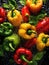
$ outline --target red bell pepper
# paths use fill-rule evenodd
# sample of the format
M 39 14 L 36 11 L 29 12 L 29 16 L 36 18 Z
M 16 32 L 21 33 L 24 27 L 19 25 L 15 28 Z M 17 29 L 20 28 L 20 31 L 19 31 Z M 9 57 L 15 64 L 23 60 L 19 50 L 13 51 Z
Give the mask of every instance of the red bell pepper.
M 20 48 L 18 49 L 17 49 L 14 55 L 14 59 L 17 64 L 23 65 L 27 65 L 27 61 L 26 63 L 22 58 L 22 55 L 25 60 L 25 58 L 30 61 L 32 58 L 32 52 L 29 50 L 24 48 Z
M 24 6 L 21 11 L 21 12 L 24 22 L 27 22 L 29 20 L 30 12 L 27 6 Z
M 36 42 L 37 38 L 33 38 L 29 40 L 25 43 L 24 47 L 29 49 L 32 48 L 35 44 L 36 46 Z
M 45 17 L 45 18 L 38 22 L 38 24 L 36 26 L 36 30 L 38 34 L 43 32 L 47 34 L 49 33 L 49 17 Z
M 1 6 L 0 9 L 0 23 L 4 22 L 4 21 L 6 17 L 6 12 Z

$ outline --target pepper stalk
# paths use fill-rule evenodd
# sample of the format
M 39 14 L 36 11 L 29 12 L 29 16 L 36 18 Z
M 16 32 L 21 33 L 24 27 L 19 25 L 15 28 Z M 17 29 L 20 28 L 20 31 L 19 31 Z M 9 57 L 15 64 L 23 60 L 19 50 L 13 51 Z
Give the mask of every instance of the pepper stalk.
M 36 4 L 37 2 L 37 0 L 33 0 L 33 3 Z
M 25 58 L 25 55 L 22 55 L 21 58 L 23 60 L 29 64 L 33 62 L 34 61 L 30 61 Z
M 43 52 L 37 52 L 34 56 L 32 60 L 30 61 L 26 59 L 25 55 L 22 55 L 20 58 L 24 61 L 28 63 L 30 65 L 37 65 L 37 61 L 41 60 L 42 56 L 43 57 L 46 52 L 45 51 Z

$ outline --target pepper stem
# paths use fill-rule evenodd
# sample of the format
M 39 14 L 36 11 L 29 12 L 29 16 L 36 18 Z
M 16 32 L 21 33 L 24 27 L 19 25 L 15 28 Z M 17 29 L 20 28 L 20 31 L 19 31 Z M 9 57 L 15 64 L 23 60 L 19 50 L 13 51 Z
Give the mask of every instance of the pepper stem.
M 28 63 L 32 63 L 32 61 L 27 60 L 25 57 L 25 55 L 23 55 L 22 54 L 21 59 Z
M 37 1 L 38 0 L 33 0 L 33 4 L 34 2 L 36 5 Z
M 10 16 L 14 17 L 16 14 L 17 13 L 13 12 L 15 10 L 12 10 L 12 15 Z
M 13 50 L 15 50 L 12 45 L 13 44 L 9 43 L 10 48 Z
M 48 40 L 49 36 L 47 37 L 43 37 L 42 40 L 44 43 L 47 43 L 47 38 Z
M 13 9 L 12 11 L 12 18 L 13 16 Z
M 27 34 L 30 35 L 33 33 L 35 34 L 37 33 L 33 30 L 27 30 Z

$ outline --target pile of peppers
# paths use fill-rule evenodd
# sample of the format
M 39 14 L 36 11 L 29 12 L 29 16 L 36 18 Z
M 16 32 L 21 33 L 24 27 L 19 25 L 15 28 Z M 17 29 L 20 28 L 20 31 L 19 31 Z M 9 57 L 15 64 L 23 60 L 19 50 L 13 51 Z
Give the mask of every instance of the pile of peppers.
M 3 44 L 0 44 L 2 46 L 1 49 L 3 49 L 4 52 L 12 52 L 13 53 L 13 57 L 12 57 L 15 63 L 19 65 L 38 65 L 37 62 L 38 61 L 42 59 L 40 58 L 42 58 L 44 54 L 40 52 L 43 52 L 45 51 L 45 48 L 49 47 L 49 17 L 48 16 L 44 16 L 42 19 L 38 20 L 38 24 L 37 22 L 36 25 L 31 24 L 29 23 L 30 21 L 30 16 L 36 16 L 41 12 L 43 4 L 43 0 L 26 0 L 26 4 L 21 8 L 21 11 L 18 10 L 16 6 L 16 4 L 17 4 L 15 0 L 8 0 L 9 3 L 7 4 L 4 3 L 4 6 L 1 6 L 0 9 L 0 42 Z M 36 51 L 32 51 L 32 49 L 35 45 L 35 50 L 36 50 L 38 51 L 34 54 L 32 53 Z M 33 20 L 32 20 L 33 22 L 35 21 Z M 3 41 L 1 39 L 2 37 Z M 38 53 L 39 51 L 39 54 L 36 53 Z

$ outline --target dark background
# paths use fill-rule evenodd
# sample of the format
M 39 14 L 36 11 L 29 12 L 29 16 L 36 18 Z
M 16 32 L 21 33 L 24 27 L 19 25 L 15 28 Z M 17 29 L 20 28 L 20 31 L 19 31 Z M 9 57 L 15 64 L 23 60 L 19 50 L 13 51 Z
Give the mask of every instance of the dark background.
M 14 62 L 13 57 L 13 53 L 9 52 L 8 54 L 8 52 L 4 52 L 4 56 L 2 57 L 1 55 L 0 60 L 0 65 L 18 65 Z M 43 57 L 38 63 L 38 65 L 49 65 L 49 48 L 44 49 L 46 50 L 46 53 Z M 49 0 L 47 0 L 47 2 L 43 5 L 43 9 L 46 11 L 48 16 L 49 16 Z M 0 0 L 0 8 L 2 4 L 6 2 L 7 4 L 7 0 Z M 18 1 L 20 0 L 16 0 L 17 3 L 19 7 L 18 9 L 20 10 L 22 6 Z

